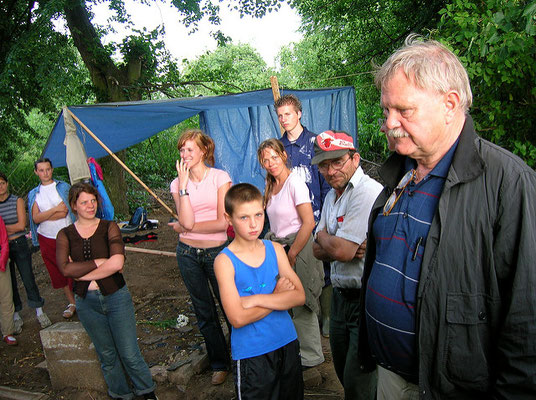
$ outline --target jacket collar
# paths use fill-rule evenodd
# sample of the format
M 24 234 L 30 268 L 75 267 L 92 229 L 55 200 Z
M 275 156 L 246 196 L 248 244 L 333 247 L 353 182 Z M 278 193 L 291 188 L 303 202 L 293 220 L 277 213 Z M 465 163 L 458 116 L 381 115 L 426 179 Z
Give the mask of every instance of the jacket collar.
M 447 180 L 453 184 L 472 180 L 481 174 L 485 168 L 485 164 L 482 158 L 480 157 L 476 143 L 479 138 L 475 133 L 473 121 L 470 115 L 466 115 L 465 123 L 459 136 L 459 142 L 453 158 L 451 166 L 449 169 Z M 379 174 L 386 184 L 387 187 L 391 189 L 395 187 L 404 173 L 404 164 L 407 157 L 393 153 L 380 168 Z

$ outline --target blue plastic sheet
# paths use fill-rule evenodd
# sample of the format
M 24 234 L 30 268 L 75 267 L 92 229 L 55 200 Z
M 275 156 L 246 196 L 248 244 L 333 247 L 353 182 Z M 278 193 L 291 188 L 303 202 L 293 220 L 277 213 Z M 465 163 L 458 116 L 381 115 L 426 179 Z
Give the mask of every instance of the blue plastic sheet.
M 195 115 L 200 114 L 200 128 L 214 139 L 216 146 L 216 166 L 229 172 L 234 183 L 249 182 L 262 189 L 264 185 L 264 176 L 256 157 L 256 149 L 264 139 L 281 136 L 280 129 L 273 105 L 273 97 L 271 89 L 266 89 L 232 95 L 134 102 L 110 103 L 69 107 L 72 113 L 78 117 L 111 151 L 116 152 L 138 143 Z M 329 129 L 347 131 L 357 143 L 357 128 L 355 94 L 353 87 L 342 87 L 316 90 L 283 90 L 281 94 L 295 94 L 301 100 L 303 107 L 302 124 L 316 134 Z M 51 159 L 54 166 L 66 166 L 65 148 L 63 144 L 65 133 L 63 114 L 59 115 L 42 155 Z M 75 122 L 77 126 L 77 133 L 85 147 L 88 157 L 100 158 L 109 154 L 98 143 Z

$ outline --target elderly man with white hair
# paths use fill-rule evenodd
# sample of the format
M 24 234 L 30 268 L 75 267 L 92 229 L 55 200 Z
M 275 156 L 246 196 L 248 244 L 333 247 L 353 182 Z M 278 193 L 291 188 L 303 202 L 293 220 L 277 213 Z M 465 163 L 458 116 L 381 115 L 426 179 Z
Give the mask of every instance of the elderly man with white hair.
M 378 399 L 535 399 L 536 395 L 536 267 L 536 173 L 517 157 L 478 136 L 468 112 L 472 99 L 468 76 L 458 58 L 444 46 L 434 41 L 424 41 L 411 34 L 403 47 L 396 51 L 376 73 L 376 83 L 381 92 L 381 103 L 385 119 L 382 128 L 395 152 L 382 167 L 380 174 L 386 185 L 373 207 L 369 223 L 367 250 L 361 293 L 362 303 L 359 348 L 360 368 L 365 371 L 378 365 Z

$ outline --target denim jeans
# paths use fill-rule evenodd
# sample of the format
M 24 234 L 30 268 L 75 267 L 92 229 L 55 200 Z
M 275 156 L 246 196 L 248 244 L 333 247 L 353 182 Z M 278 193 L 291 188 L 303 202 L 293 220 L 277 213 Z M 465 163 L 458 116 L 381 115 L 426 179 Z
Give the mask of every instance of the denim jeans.
M 126 285 L 117 291 L 104 297 L 99 290 L 88 291 L 85 299 L 75 294 L 77 313 L 80 320 L 94 345 L 101 364 L 103 375 L 108 387 L 108 394 L 114 398 L 133 399 L 134 395 L 127 382 L 125 370 L 133 385 L 135 394 L 139 396 L 154 391 L 155 387 L 150 371 L 142 356 L 137 342 L 136 323 L 133 304 L 130 294 Z
M 40 295 L 35 279 L 32 266 L 31 254 L 26 237 L 23 235 L 15 239 L 14 239 L 9 242 L 9 255 L 10 261 L 9 265 L 10 269 L 13 294 L 13 302 L 15 307 L 15 311 L 20 311 L 22 308 L 22 302 L 18 291 L 15 267 L 16 265 L 25 288 L 29 307 L 34 308 L 42 307 L 44 304 L 44 300 Z
M 213 267 L 215 258 L 227 244 L 217 247 L 203 249 L 195 248 L 179 242 L 177 248 L 177 261 L 184 282 L 189 292 L 197 319 L 199 329 L 205 340 L 207 351 L 211 366 L 214 371 L 230 370 L 230 358 L 227 343 L 219 319 L 215 302 L 209 286 L 209 282 L 216 297 L 221 306 L 219 290 Z

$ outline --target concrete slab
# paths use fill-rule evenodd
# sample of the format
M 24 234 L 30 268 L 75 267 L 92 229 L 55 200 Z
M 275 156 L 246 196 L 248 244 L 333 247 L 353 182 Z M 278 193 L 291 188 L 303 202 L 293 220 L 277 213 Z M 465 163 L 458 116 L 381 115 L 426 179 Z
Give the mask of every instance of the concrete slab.
M 102 374 L 99 361 L 93 344 L 80 322 L 60 322 L 40 331 L 41 340 L 52 385 L 55 390 L 71 387 L 89 389 L 105 392 L 108 390 Z
M 0 386 L 0 400 L 48 400 L 49 396 L 45 394 L 41 393 L 31 392 L 12 388 L 4 386 Z

